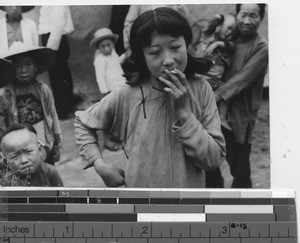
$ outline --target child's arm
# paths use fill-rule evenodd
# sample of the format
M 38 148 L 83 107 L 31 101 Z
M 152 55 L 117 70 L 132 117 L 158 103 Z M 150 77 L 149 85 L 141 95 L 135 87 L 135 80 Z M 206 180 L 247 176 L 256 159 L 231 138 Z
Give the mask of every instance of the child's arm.
M 59 161 L 60 157 L 60 153 L 61 135 L 61 130 L 59 121 L 58 117 L 54 103 L 54 99 L 51 91 L 47 85 L 43 84 L 43 87 L 45 95 L 45 102 L 47 106 L 47 107 L 50 111 L 50 115 L 52 120 L 52 131 L 54 139 L 53 143 L 54 161 L 55 162 Z M 46 117 L 43 119 L 47 119 Z
M 99 56 L 95 56 L 94 64 L 96 77 L 96 80 L 101 93 L 104 94 L 108 92 L 109 92 L 108 88 L 105 81 L 106 77 L 106 64 L 102 57 L 98 55 Z
M 205 52 L 205 55 L 212 55 L 212 53 L 216 50 L 214 49 L 221 48 L 225 48 L 226 46 L 225 42 L 223 41 L 217 41 L 215 42 L 210 45 L 209 46 Z
M 125 63 L 126 57 L 126 53 L 122 53 L 124 54 L 120 55 L 119 60 L 121 65 Z
M 207 49 L 205 53 L 207 55 L 211 55 L 217 48 L 221 48 L 227 50 L 225 51 L 232 52 L 234 49 L 235 45 L 233 41 L 229 41 L 223 40 L 225 41 L 217 41 L 211 44 Z

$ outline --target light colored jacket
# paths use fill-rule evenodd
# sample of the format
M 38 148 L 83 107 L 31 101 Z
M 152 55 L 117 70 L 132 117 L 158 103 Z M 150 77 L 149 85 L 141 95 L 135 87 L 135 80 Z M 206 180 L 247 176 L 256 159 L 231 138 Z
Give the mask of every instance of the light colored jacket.
M 24 43 L 30 44 L 36 46 L 40 45 L 39 44 L 39 39 L 38 34 L 37 27 L 34 21 L 30 19 L 22 17 L 20 24 L 21 24 L 21 28 L 23 40 Z M 2 57 L 7 53 L 8 49 L 7 28 L 6 17 L 0 19 L 0 56 Z
M 62 36 L 70 33 L 74 31 L 74 27 L 70 11 L 69 6 L 54 5 L 52 6 L 41 6 L 40 11 L 38 30 L 40 35 L 50 33 L 50 35 L 46 47 L 50 48 L 58 51 Z
M 192 113 L 186 122 L 180 126 L 172 107 L 171 98 L 167 93 L 155 90 L 150 82 L 145 82 L 140 85 L 134 86 L 124 85 L 114 90 L 99 102 L 85 111 L 77 111 L 75 121 L 75 134 L 81 155 L 88 162 L 88 166 L 92 166 L 95 160 L 102 157 L 98 144 L 96 130 L 104 130 L 121 139 L 127 159 L 125 165 L 125 186 L 129 187 L 198 188 L 205 187 L 205 170 L 213 169 L 220 165 L 225 159 L 225 142 L 221 130 L 220 121 L 216 104 L 212 90 L 207 82 L 204 81 L 197 75 L 188 80 L 188 105 Z
M 95 55 L 94 64 L 96 76 L 97 83 L 101 93 L 106 93 L 113 90 L 115 88 L 120 85 L 125 84 L 126 80 L 123 76 L 124 73 L 120 63 L 120 58 L 117 53 L 113 50 L 111 55 L 107 56 L 103 55 L 102 53 L 97 50 Z

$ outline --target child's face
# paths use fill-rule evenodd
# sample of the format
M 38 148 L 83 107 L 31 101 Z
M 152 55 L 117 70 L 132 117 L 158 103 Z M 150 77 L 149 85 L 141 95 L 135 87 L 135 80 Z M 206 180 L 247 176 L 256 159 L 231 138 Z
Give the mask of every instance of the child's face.
M 187 50 L 185 41 L 183 36 L 178 37 L 174 37 L 169 35 L 163 35 L 155 32 L 152 36 L 152 40 L 149 46 L 143 48 L 143 50 L 146 63 L 149 70 L 152 75 L 156 78 L 160 77 L 169 78 L 164 72 L 164 70 L 168 69 L 170 70 L 175 68 L 183 72 L 185 70 L 187 63 Z
M 98 48 L 102 54 L 106 56 L 111 55 L 112 51 L 114 47 L 114 42 L 110 39 L 105 39 L 101 41 L 98 44 Z
M 18 130 L 7 134 L 3 139 L 1 143 L 1 147 L 9 165 L 10 165 L 13 171 L 18 171 L 22 174 L 33 174 L 37 169 L 40 165 L 42 160 L 40 148 L 39 147 L 37 138 L 35 134 L 25 129 Z
M 37 66 L 33 58 L 27 55 L 21 55 L 14 60 L 13 63 L 16 69 L 16 77 L 18 81 L 24 84 L 27 83 L 31 82 L 32 79 L 36 76 L 37 70 Z
M 222 25 L 218 27 L 216 31 L 221 39 L 224 40 L 231 40 L 233 38 L 236 28 L 236 21 L 234 16 L 229 15 L 227 16 L 226 16 Z
M 15 19 L 19 18 L 22 12 L 22 7 L 20 6 L 5 6 L 4 8 L 7 13 L 8 16 L 14 19 Z

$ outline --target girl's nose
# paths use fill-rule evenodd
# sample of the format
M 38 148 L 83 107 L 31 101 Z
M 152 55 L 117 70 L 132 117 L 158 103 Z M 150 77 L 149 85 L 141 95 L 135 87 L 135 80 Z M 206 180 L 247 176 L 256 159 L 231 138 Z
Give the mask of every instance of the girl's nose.
M 167 54 L 167 56 L 166 54 L 163 61 L 163 65 L 166 67 L 169 67 L 173 65 L 174 63 L 174 59 L 171 55 Z

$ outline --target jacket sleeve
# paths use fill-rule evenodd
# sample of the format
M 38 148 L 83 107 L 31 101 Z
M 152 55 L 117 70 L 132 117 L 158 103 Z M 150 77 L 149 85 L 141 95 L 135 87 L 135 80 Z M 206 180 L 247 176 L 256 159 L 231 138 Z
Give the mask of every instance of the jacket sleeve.
M 174 124 L 172 130 L 177 138 L 182 144 L 187 156 L 191 157 L 197 166 L 206 170 L 211 170 L 217 168 L 225 159 L 226 150 L 225 147 L 225 140 L 222 134 L 221 129 L 220 120 L 217 107 L 212 90 L 209 85 L 206 81 L 202 88 L 203 90 L 200 98 L 202 109 L 202 116 L 201 120 L 197 119 L 195 115 L 191 114 L 187 121 L 179 127 L 177 122 Z
M 54 135 L 54 139 L 56 143 L 61 143 L 61 130 L 59 121 L 56 109 L 54 104 L 54 100 L 53 95 L 49 87 L 45 84 L 43 84 L 43 89 L 45 93 L 46 104 L 48 108 L 53 122 L 52 127 L 52 131 Z
M 116 102 L 114 94 L 118 91 L 114 89 L 110 94 L 106 96 L 99 102 L 84 111 L 79 111 L 75 112 L 74 129 L 75 136 L 77 145 L 79 146 L 79 150 L 80 154 L 87 163 L 85 169 L 93 166 L 94 161 L 102 157 L 98 142 L 98 137 L 97 130 L 103 130 L 108 132 L 112 126 L 113 122 L 115 118 L 115 106 Z
M 266 72 L 268 63 L 268 48 L 266 43 L 262 42 L 258 46 L 240 71 L 228 80 L 218 89 L 215 92 L 216 95 L 221 97 L 223 100 L 228 101 L 234 96 L 240 93 L 244 89 L 252 85 L 260 77 Z
M 95 58 L 94 63 L 96 78 L 97 83 L 101 93 L 103 94 L 109 92 L 109 91 L 106 84 L 105 80 L 106 72 L 106 64 L 105 60 L 100 56 L 102 55 L 96 55 Z

